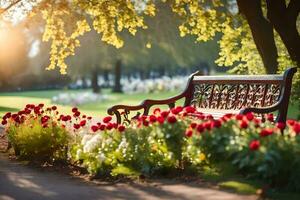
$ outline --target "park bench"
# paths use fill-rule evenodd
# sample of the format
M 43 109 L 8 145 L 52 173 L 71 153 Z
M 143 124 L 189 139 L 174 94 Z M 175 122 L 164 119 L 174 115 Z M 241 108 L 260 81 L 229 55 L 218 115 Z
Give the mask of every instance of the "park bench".
M 191 74 L 188 80 L 185 90 L 179 95 L 163 100 L 153 100 L 147 99 L 140 104 L 135 106 L 123 105 L 116 105 L 108 109 L 108 115 L 115 115 L 118 123 L 130 122 L 131 119 L 136 118 L 142 113 L 138 112 L 138 111 L 143 110 L 142 115 L 148 115 L 151 107 L 159 105 L 168 105 L 170 109 L 175 107 L 175 103 L 184 98 L 184 102 L 183 106 L 194 106 L 200 112 L 213 115 L 214 118 L 218 118 L 227 113 L 231 113 L 235 114 L 239 113 L 244 114 L 252 112 L 262 117 L 267 113 L 277 112 L 276 122 L 285 122 L 286 120 L 293 76 L 297 70 L 296 68 L 289 68 L 281 75 L 233 75 L 211 76 L 203 76 L 198 72 Z M 137 111 L 136 115 L 130 118 L 129 117 L 131 111 Z

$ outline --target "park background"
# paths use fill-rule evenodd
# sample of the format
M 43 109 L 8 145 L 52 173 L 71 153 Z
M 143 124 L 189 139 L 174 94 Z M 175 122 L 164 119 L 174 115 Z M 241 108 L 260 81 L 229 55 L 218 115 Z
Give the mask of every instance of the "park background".
M 48 105 L 57 104 L 62 112 L 69 113 L 72 107 L 76 106 L 89 115 L 96 117 L 106 115 L 106 109 L 115 104 L 125 104 L 136 105 L 146 98 L 159 99 L 172 96 L 184 89 L 188 75 L 199 70 L 205 75 L 219 75 L 237 73 L 245 74 L 252 73 L 265 73 L 259 70 L 262 66 L 255 67 L 253 61 L 258 55 L 253 48 L 253 44 L 246 44 L 247 48 L 255 54 L 244 60 L 239 58 L 229 62 L 224 57 L 224 39 L 221 34 L 217 34 L 214 38 L 205 42 L 196 42 L 198 38 L 194 35 L 183 35 L 178 28 L 181 22 L 179 18 L 164 3 L 157 6 L 163 12 L 159 12 L 153 17 L 145 18 L 148 28 L 144 30 L 139 30 L 134 37 L 128 32 L 120 33 L 125 45 L 118 49 L 113 46 L 102 41 L 99 35 L 93 30 L 79 38 L 81 45 L 75 51 L 75 55 L 67 58 L 66 62 L 68 66 L 67 74 L 63 75 L 57 70 L 44 70 L 49 66 L 51 58 L 51 43 L 43 42 L 43 36 L 45 29 L 45 21 L 40 20 L 40 16 L 21 20 L 14 18 L 10 21 L 1 20 L 0 39 L 0 114 L 17 111 L 29 103 L 44 103 Z M 298 98 L 296 97 L 291 100 L 288 117 L 294 119 L 299 117 L 299 108 Z M 237 5 L 227 5 L 233 12 L 237 12 Z M 241 70 L 246 65 L 250 65 L 247 69 Z

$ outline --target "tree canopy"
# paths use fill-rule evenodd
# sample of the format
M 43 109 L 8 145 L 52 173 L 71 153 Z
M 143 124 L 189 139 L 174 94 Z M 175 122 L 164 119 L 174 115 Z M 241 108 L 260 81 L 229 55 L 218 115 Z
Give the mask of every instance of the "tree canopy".
M 43 39 L 51 42 L 50 61 L 49 69 L 59 67 L 62 74 L 66 73 L 67 66 L 65 60 L 69 56 L 74 55 L 76 47 L 80 46 L 79 37 L 94 29 L 100 36 L 101 40 L 120 49 L 124 44 L 121 32 L 128 32 L 134 36 L 140 29 L 147 29 L 149 24 L 144 20 L 146 16 L 154 17 L 158 12 L 164 12 L 164 9 L 157 9 L 157 4 L 164 3 L 181 19 L 179 26 L 180 36 L 191 35 L 196 36 L 196 41 L 205 42 L 220 36 L 220 55 L 217 64 L 227 66 L 236 66 L 236 71 L 242 73 L 258 73 L 264 70 L 272 74 L 288 64 L 300 65 L 300 39 L 297 27 L 297 21 L 300 9 L 300 0 L 294 0 L 195 0 L 96 0 L 31 0 L 27 1 L 17 0 L 0 0 L 2 16 L 13 18 L 21 10 L 30 16 L 41 14 L 46 24 Z

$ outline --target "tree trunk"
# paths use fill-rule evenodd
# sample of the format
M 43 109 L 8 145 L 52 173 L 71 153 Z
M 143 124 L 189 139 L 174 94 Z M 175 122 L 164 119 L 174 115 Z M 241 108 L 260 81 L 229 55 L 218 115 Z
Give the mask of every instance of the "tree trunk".
M 240 12 L 244 15 L 250 27 L 255 44 L 262 59 L 267 73 L 276 73 L 278 68 L 278 64 L 277 60 L 278 56 L 274 38 L 273 28 L 270 23 L 263 15 L 261 4 L 261 0 L 237 0 L 238 7 Z
M 143 69 L 142 68 L 139 72 L 139 75 L 141 80 L 145 80 L 145 73 Z
M 122 63 L 121 60 L 119 60 L 116 62 L 115 69 L 115 74 L 114 85 L 113 92 L 121 93 L 122 92 L 121 81 L 121 67 Z
M 92 75 L 91 73 L 92 77 L 92 87 L 93 93 L 97 93 L 96 94 L 100 93 L 101 90 L 100 89 L 98 82 L 98 70 L 96 67 L 93 71 L 92 69 Z
M 82 88 L 84 89 L 88 88 L 88 84 L 85 76 L 83 76 L 81 77 L 82 83 Z
M 161 77 L 165 76 L 165 73 L 166 71 L 164 66 L 160 66 L 159 71 L 159 77 Z
M 110 87 L 109 72 L 109 70 L 105 69 L 103 72 L 103 77 L 105 84 L 104 82 L 105 86 L 106 87 Z
M 298 67 L 300 67 L 300 37 L 297 28 L 296 23 L 298 15 L 300 11 L 300 0 L 291 0 L 287 7 L 285 0 L 267 0 L 267 16 L 277 32 L 278 32 L 283 42 L 287 49 L 291 59 L 297 63 Z

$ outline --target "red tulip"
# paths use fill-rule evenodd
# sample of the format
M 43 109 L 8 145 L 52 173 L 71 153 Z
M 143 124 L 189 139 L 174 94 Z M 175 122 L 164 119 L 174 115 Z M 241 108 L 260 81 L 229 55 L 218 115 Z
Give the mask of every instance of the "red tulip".
M 240 128 L 244 129 L 248 128 L 248 122 L 244 120 L 240 123 Z
M 189 129 L 187 130 L 186 130 L 185 134 L 187 137 L 191 137 L 193 135 L 193 131 Z
M 169 116 L 167 119 L 168 123 L 173 124 L 177 122 L 177 120 L 175 116 Z
M 121 125 L 118 127 L 118 131 L 121 132 L 125 131 L 125 126 Z
M 260 146 L 260 141 L 256 140 L 252 140 L 250 144 L 249 143 L 249 148 L 252 150 L 258 150 Z
M 91 129 L 93 132 L 97 132 L 99 128 L 97 128 L 99 127 L 94 125 L 90 127 L 92 128 Z
M 103 122 L 105 123 L 109 123 L 112 119 L 112 117 L 110 116 L 106 116 L 108 117 L 103 118 Z

